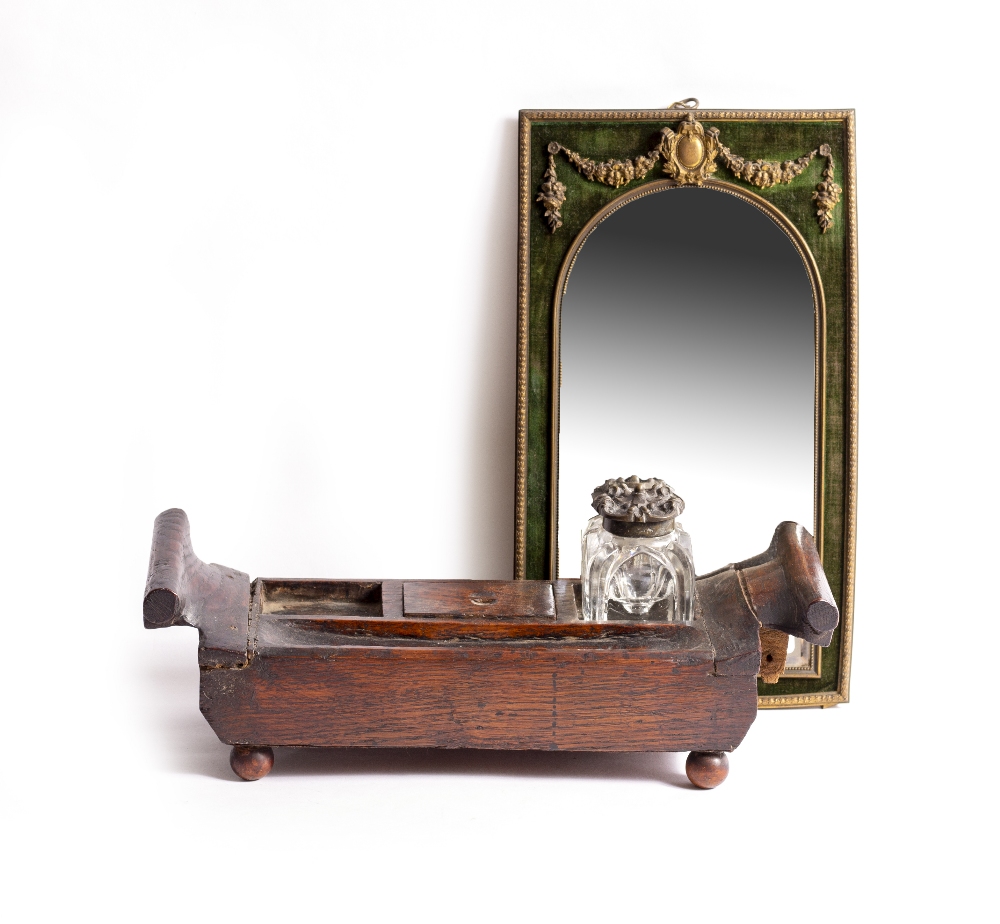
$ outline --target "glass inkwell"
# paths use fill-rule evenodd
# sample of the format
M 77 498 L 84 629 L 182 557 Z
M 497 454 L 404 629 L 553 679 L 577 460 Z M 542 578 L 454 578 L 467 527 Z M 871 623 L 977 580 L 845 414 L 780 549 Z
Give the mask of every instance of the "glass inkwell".
M 645 619 L 670 622 L 691 622 L 694 618 L 694 588 L 695 576 L 691 540 L 676 519 L 684 509 L 684 502 L 664 481 L 655 478 L 643 479 L 633 477 L 609 480 L 594 490 L 592 504 L 598 515 L 589 520 L 582 538 L 582 607 L 585 620 L 604 621 L 611 619 Z

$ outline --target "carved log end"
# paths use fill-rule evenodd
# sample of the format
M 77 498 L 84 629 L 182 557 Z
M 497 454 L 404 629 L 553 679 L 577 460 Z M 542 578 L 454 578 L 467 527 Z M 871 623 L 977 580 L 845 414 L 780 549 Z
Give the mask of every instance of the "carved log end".
M 833 633 L 839 622 L 839 611 L 835 604 L 822 600 L 811 603 L 805 614 L 805 620 L 814 631 L 817 637 L 815 643 L 825 647 L 831 643 Z
M 154 522 L 153 537 L 143 604 L 144 624 L 146 628 L 159 628 L 183 623 L 184 600 L 188 578 L 187 572 L 189 565 L 198 561 L 191 550 L 189 523 L 185 512 L 177 507 L 161 512 Z
M 144 625 L 148 628 L 157 628 L 173 625 L 180 616 L 182 608 L 182 602 L 177 593 L 165 588 L 149 590 L 143 601 L 143 613 Z
M 839 620 L 839 612 L 820 560 L 813 538 L 803 527 L 786 520 L 776 528 L 770 547 L 766 552 L 736 565 L 745 583 L 755 614 L 762 626 L 779 630 L 822 646 L 829 645 Z

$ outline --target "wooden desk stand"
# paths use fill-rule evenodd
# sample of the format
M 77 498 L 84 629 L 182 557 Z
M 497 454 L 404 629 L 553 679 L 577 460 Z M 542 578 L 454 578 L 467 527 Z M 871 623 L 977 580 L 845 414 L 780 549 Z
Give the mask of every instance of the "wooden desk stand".
M 617 751 L 689 751 L 688 776 L 700 788 L 711 788 L 726 778 L 729 751 L 738 746 L 755 718 L 764 633 L 765 676 L 781 674 L 788 633 L 826 646 L 839 617 L 810 535 L 792 522 L 780 524 L 766 553 L 697 579 L 696 619 L 690 624 L 624 618 L 595 623 L 581 618 L 579 581 L 252 580 L 244 573 L 198 560 L 191 547 L 188 520 L 182 510 L 172 509 L 157 517 L 143 609 L 146 628 L 188 624 L 200 630 L 201 711 L 221 740 L 232 746 L 231 765 L 242 779 L 259 779 L 274 765 L 272 747 L 417 747 Z

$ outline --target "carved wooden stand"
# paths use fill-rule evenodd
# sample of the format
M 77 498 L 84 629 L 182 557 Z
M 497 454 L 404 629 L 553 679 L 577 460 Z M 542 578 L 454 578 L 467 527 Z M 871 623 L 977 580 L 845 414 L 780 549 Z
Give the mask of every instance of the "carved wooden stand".
M 810 535 L 792 522 L 780 524 L 767 553 L 697 579 L 697 619 L 688 624 L 627 620 L 592 622 L 581 619 L 579 581 L 365 581 L 256 579 L 227 567 L 202 563 L 191 549 L 188 520 L 182 510 L 172 509 L 156 518 L 143 611 L 146 628 L 193 625 L 200 634 L 201 711 L 221 740 L 232 746 L 231 767 L 242 780 L 258 780 L 273 768 L 273 746 L 346 747 L 417 747 L 620 751 L 688 751 L 687 776 L 699 788 L 714 788 L 727 777 L 729 752 L 740 744 L 756 715 L 762 627 L 771 631 L 770 658 L 782 660 L 784 632 L 827 646 L 839 616 Z

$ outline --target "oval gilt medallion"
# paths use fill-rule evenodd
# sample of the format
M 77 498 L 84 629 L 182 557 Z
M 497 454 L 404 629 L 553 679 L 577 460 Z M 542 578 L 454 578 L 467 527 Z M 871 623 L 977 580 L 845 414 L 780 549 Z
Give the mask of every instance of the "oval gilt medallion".
M 681 165 L 689 169 L 697 167 L 704 158 L 704 145 L 701 139 L 694 135 L 684 135 L 679 139 L 676 150 L 677 159 Z

